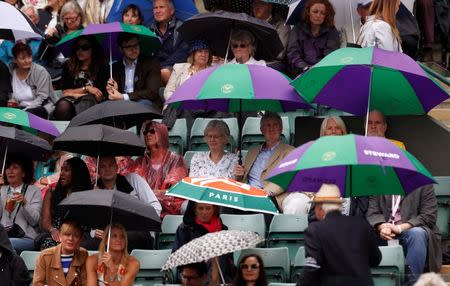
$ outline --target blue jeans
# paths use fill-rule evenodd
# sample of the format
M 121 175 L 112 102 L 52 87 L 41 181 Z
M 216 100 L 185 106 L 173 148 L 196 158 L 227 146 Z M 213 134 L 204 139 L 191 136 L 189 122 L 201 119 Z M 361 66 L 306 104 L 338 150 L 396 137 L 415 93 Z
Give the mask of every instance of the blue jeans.
M 401 233 L 400 238 L 399 236 L 400 243 L 406 250 L 406 261 L 408 264 L 412 275 L 415 282 L 423 272 L 426 260 L 427 255 L 428 241 L 428 237 L 427 233 L 425 229 L 421 227 L 414 227 L 410 229 Z
M 20 255 L 21 252 L 25 250 L 33 251 L 35 248 L 34 239 L 23 237 L 25 238 L 10 238 L 10 241 L 17 254 Z

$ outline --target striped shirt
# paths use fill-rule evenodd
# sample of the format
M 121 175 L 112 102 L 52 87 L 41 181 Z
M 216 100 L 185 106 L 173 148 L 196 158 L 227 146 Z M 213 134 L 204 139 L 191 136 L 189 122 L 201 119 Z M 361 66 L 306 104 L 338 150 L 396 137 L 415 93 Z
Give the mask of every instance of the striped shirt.
M 74 255 L 72 254 L 67 255 L 61 254 L 61 264 L 63 269 L 64 275 L 67 275 L 68 272 Z

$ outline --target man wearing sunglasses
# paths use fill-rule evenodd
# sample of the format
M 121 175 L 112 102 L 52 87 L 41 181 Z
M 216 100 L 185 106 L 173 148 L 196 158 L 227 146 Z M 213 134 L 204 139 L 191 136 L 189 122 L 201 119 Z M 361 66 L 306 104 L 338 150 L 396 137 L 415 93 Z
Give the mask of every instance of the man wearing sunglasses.
M 118 38 L 118 44 L 123 55 L 123 59 L 113 64 L 113 78 L 109 80 L 106 87 L 109 100 L 132 100 L 146 105 L 150 105 L 158 110 L 162 110 L 163 103 L 159 93 L 160 81 L 161 83 L 159 60 L 155 57 L 145 57 L 141 55 L 140 44 L 138 35 L 127 33 L 121 33 Z

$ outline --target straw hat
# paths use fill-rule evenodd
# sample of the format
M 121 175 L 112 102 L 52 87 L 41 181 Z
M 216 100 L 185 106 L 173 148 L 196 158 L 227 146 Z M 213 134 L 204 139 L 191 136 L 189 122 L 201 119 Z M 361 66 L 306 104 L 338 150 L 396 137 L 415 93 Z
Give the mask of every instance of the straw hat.
M 332 184 L 322 184 L 321 188 L 319 190 L 314 197 L 310 202 L 311 203 L 328 203 L 341 204 L 345 201 L 341 198 L 341 195 L 339 189 L 336 185 Z

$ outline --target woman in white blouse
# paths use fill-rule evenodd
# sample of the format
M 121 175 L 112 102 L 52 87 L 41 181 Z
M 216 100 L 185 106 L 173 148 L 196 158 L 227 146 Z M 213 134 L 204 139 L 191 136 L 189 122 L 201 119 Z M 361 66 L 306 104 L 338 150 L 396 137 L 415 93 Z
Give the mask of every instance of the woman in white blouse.
M 374 47 L 397 52 L 402 52 L 400 35 L 396 25 L 395 17 L 400 5 L 400 0 L 374 0 L 370 8 L 369 15 L 365 24 L 361 28 L 360 34 L 357 43 L 363 47 Z
M 210 150 L 211 151 L 195 153 L 191 161 L 191 165 L 189 176 L 222 177 L 233 178 L 233 170 L 238 162 L 238 157 L 236 154 L 225 152 L 225 148 L 227 144 L 231 139 L 229 127 L 223 120 L 211 120 L 206 127 L 204 131 L 205 140 Z

